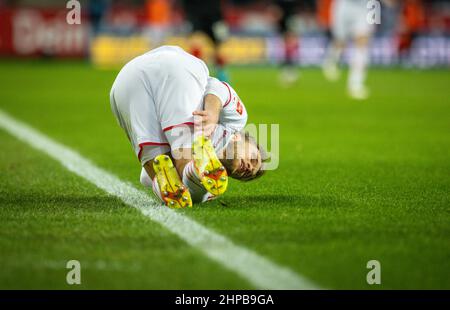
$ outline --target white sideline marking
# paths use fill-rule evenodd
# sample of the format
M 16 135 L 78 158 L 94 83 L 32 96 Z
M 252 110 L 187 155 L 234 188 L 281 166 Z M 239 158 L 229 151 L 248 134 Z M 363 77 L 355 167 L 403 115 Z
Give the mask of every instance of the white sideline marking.
M 16 120 L 0 110 L 0 126 L 16 138 L 45 153 L 65 167 L 70 171 L 87 180 L 106 192 L 119 198 L 125 203 L 137 209 L 154 221 L 160 224 L 186 242 L 223 266 L 236 273 L 259 289 L 319 289 L 317 285 L 287 268 L 280 266 L 244 247 L 236 245 L 230 240 L 189 218 L 166 207 L 159 206 L 153 199 L 144 192 L 122 181 L 112 174 L 98 167 L 71 149 L 55 141 L 25 124 Z

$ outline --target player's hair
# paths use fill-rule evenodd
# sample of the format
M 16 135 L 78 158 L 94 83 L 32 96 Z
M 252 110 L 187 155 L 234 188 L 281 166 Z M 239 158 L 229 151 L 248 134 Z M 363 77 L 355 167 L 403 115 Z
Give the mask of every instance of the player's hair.
M 239 180 L 246 182 L 249 181 L 254 180 L 261 177 L 265 172 L 265 167 L 264 163 L 268 161 L 270 159 L 267 153 L 263 147 L 257 143 L 256 139 L 252 136 L 246 131 L 245 131 L 238 132 L 244 140 L 249 143 L 253 144 L 259 150 L 261 158 L 262 163 L 260 168 L 256 174 L 246 178 L 240 178 Z

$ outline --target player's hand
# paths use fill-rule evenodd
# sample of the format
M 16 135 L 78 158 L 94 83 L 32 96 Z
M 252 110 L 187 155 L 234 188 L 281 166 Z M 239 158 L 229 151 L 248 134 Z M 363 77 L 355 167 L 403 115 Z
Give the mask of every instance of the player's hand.
M 195 111 L 193 112 L 194 118 L 194 128 L 196 132 L 202 132 L 204 136 L 209 137 L 211 136 L 215 129 L 217 125 L 219 117 L 218 114 L 207 110 L 198 110 L 200 111 Z

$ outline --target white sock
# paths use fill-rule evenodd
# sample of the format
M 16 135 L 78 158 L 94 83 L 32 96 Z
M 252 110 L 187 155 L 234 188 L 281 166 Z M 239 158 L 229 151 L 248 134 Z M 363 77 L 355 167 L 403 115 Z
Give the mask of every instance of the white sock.
M 194 203 L 203 202 L 209 199 L 210 194 L 204 187 L 201 182 L 196 170 L 194 166 L 194 162 L 190 161 L 184 168 L 183 173 L 182 180 L 184 184 L 188 189 L 191 195 L 191 198 Z
M 353 52 L 352 58 L 350 62 L 350 70 L 348 82 L 348 87 L 352 89 L 358 89 L 364 87 L 368 62 L 368 47 L 356 47 Z
M 152 181 L 152 189 L 155 196 L 160 199 L 161 202 L 165 202 L 164 201 L 162 197 L 162 195 L 159 188 L 156 177 L 154 177 Z
M 152 185 L 152 181 L 145 169 L 146 168 L 142 168 L 140 176 L 140 183 L 145 187 L 150 188 Z
M 325 59 L 324 62 L 325 65 L 331 65 L 336 66 L 338 63 L 340 59 L 342 53 L 342 49 L 335 46 L 331 44 L 326 53 Z
M 154 194 L 156 197 L 157 198 L 163 202 L 162 196 L 155 176 L 152 181 L 148 174 L 144 168 L 142 168 L 140 178 L 140 182 L 144 187 L 148 188 L 152 188 L 152 190 Z

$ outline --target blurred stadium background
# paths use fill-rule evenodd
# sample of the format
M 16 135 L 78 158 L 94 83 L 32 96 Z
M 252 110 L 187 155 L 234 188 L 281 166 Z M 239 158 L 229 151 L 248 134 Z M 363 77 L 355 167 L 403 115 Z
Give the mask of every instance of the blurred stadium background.
M 95 66 L 118 66 L 138 54 L 162 44 L 177 44 L 188 50 L 192 47 L 194 40 L 200 44 L 206 59 L 211 55 L 211 40 L 206 37 L 191 37 L 193 26 L 189 19 L 189 9 L 193 8 L 206 16 L 219 7 L 224 26 L 220 48 L 226 60 L 232 64 L 277 64 L 283 59 L 283 41 L 278 33 L 278 24 L 283 14 L 278 3 L 292 2 L 293 13 L 287 22 L 300 39 L 296 61 L 301 66 L 320 65 L 329 39 L 329 8 L 331 0 L 276 1 L 266 0 L 224 0 L 206 1 L 182 0 L 102 0 L 80 1 L 82 10 L 82 22 L 80 26 L 68 25 L 63 17 L 67 14 L 64 1 L 54 0 L 1 0 L 0 5 L 0 55 L 22 57 L 89 58 Z M 449 46 L 450 20 L 450 2 L 443 0 L 426 1 L 416 0 L 402 0 L 391 6 L 382 6 L 382 19 L 372 43 L 371 56 L 372 65 L 387 66 L 400 64 L 417 67 L 448 66 L 450 62 Z

